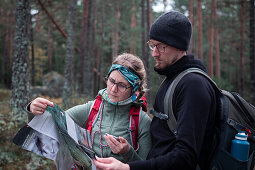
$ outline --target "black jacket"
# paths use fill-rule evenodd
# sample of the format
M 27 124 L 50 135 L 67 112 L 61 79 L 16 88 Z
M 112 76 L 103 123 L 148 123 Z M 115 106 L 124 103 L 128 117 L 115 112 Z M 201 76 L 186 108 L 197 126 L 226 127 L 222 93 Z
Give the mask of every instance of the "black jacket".
M 213 136 L 216 113 L 216 97 L 214 89 L 208 80 L 204 77 L 195 73 L 190 73 L 181 80 L 177 86 L 173 95 L 173 111 L 177 120 L 177 137 L 172 133 L 169 128 L 166 120 L 161 120 L 156 117 L 153 118 L 150 129 L 152 140 L 152 147 L 146 161 L 137 161 L 129 163 L 131 170 L 146 169 L 146 170 L 169 169 L 179 170 L 184 169 L 196 169 L 198 163 L 201 169 L 205 169 L 208 162 L 207 162 L 211 148 L 210 149 Z M 167 89 L 176 76 L 182 71 L 191 67 L 196 67 L 206 71 L 205 68 L 199 60 L 195 59 L 191 54 L 187 56 L 184 56 L 173 65 L 168 67 L 163 70 L 156 70 L 158 73 L 167 77 L 160 87 L 156 96 L 154 105 L 154 109 L 159 112 L 164 112 L 163 102 Z

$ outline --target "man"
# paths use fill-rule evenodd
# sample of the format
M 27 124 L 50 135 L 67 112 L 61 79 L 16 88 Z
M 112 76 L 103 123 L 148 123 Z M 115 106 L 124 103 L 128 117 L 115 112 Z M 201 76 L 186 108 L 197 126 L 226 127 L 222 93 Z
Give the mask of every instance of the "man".
M 98 158 L 95 162 L 98 169 L 124 169 L 139 170 L 144 169 L 148 170 L 167 169 L 172 169 L 176 170 L 183 169 L 189 170 L 198 168 L 202 169 L 206 169 L 208 165 L 208 161 L 213 141 L 216 112 L 216 97 L 214 89 L 208 80 L 201 75 L 194 73 L 190 73 L 183 78 L 177 86 L 173 95 L 173 111 L 177 121 L 177 125 L 176 134 L 168 128 L 167 121 L 154 116 L 150 128 L 152 140 L 152 147 L 147 157 L 147 161 L 137 161 L 126 164 L 121 163 L 112 158 Z M 191 23 L 187 17 L 180 13 L 175 11 L 171 11 L 160 16 L 152 25 L 150 31 L 148 45 L 153 52 L 152 55 L 156 63 L 154 69 L 158 74 L 167 76 L 165 80 L 161 85 L 157 93 L 154 105 L 154 110 L 159 113 L 164 113 L 164 105 L 163 101 L 168 88 L 176 76 L 181 72 L 188 68 L 193 67 L 199 68 L 205 71 L 207 70 L 200 61 L 196 59 L 191 55 L 186 55 L 190 41 L 192 29 Z

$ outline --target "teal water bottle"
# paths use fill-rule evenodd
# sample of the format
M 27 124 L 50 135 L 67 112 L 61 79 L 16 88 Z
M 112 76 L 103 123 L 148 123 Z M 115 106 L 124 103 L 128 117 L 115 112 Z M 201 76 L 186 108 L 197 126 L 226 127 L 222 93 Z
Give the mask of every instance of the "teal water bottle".
M 231 154 L 237 159 L 242 161 L 246 161 L 248 160 L 250 144 L 249 143 L 247 140 L 247 135 L 243 132 L 241 132 L 235 135 L 235 139 L 233 140 L 232 141 L 231 150 Z

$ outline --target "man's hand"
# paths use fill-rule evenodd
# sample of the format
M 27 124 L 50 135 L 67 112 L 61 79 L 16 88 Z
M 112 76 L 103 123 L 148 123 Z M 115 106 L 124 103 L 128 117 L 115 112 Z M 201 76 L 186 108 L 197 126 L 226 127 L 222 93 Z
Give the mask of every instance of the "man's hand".
M 122 137 L 119 137 L 119 141 L 118 141 L 111 135 L 104 135 L 104 137 L 109 146 L 114 154 L 124 154 L 128 152 L 130 148 L 130 146 L 126 139 Z
M 31 112 L 35 115 L 39 115 L 44 113 L 48 105 L 49 106 L 54 107 L 54 106 L 53 102 L 50 101 L 46 99 L 38 97 L 38 98 L 35 99 L 31 102 L 30 107 L 30 112 Z
M 112 157 L 108 157 L 110 158 L 98 158 L 94 160 L 94 164 L 95 164 L 97 170 L 130 170 L 130 168 L 128 164 L 125 164 Z

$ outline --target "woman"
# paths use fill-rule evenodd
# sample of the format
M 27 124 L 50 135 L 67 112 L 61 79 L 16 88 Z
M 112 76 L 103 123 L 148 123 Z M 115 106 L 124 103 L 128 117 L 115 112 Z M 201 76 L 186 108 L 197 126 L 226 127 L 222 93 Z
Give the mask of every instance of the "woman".
M 142 60 L 131 54 L 125 53 L 118 56 L 113 62 L 107 76 L 107 88 L 99 91 L 98 95 L 102 97 L 103 105 L 99 115 L 95 121 L 91 131 L 91 138 L 93 150 L 96 152 L 97 156 L 104 157 L 114 157 L 123 162 L 127 162 L 137 160 L 146 159 L 146 158 L 151 146 L 151 140 L 149 131 L 151 120 L 144 110 L 140 112 L 138 134 L 138 142 L 139 146 L 137 152 L 130 144 L 132 140 L 128 129 L 130 121 L 129 120 L 129 114 L 132 104 L 141 104 L 140 98 L 144 93 L 146 89 L 146 73 Z M 78 125 L 85 128 L 93 102 L 94 101 L 89 101 L 88 103 L 76 106 L 69 109 L 66 112 Z M 52 102 L 42 98 L 35 98 L 27 108 L 35 115 L 43 113 L 48 105 L 54 107 Z M 111 135 L 119 137 L 118 140 Z M 136 95 L 137 91 L 139 95 Z

